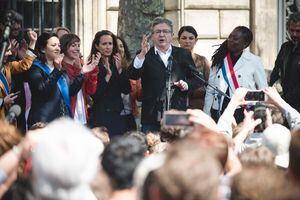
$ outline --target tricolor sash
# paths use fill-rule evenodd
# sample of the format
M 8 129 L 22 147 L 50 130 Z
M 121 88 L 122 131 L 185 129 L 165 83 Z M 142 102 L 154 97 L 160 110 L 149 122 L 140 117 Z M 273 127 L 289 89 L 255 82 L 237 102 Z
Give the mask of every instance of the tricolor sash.
M 228 85 L 229 89 L 232 95 L 234 93 L 237 88 L 239 88 L 239 84 L 236 77 L 233 66 L 231 58 L 229 53 L 227 53 L 221 68 L 224 79 Z
M 71 106 L 71 104 L 69 94 L 69 88 L 66 80 L 62 75 L 57 82 L 57 85 L 65 102 L 67 106 L 70 117 L 72 115 Z M 45 62 L 40 63 L 38 59 L 35 59 L 33 63 L 33 65 L 37 66 L 38 67 L 43 70 L 46 74 L 50 75 L 51 73 L 50 69 L 45 63 Z
M 10 92 L 9 84 L 3 72 L 1 70 L 0 75 L 0 80 L 4 86 L 4 91 L 7 96 Z

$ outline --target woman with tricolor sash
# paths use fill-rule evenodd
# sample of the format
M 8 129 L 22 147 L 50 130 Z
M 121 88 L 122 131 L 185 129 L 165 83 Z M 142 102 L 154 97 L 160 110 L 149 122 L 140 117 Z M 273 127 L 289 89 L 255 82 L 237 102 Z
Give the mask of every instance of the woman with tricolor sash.
M 44 32 L 38 37 L 35 50 L 39 57 L 34 61 L 32 66 L 27 75 L 28 80 L 32 96 L 31 99 L 32 101 L 28 119 L 28 127 L 29 127 L 38 122 L 50 122 L 57 118 L 65 116 L 71 117 L 72 115 L 70 97 L 76 95 L 81 88 L 84 80 L 84 74 L 91 71 L 96 67 L 97 63 L 93 65 L 84 65 L 81 70 L 81 73 L 71 82 L 66 72 L 62 68 L 62 63 L 63 56 L 61 53 L 60 42 L 56 34 Z
M 261 59 L 257 56 L 246 50 L 245 49 L 249 46 L 253 39 L 253 36 L 251 30 L 244 26 L 237 26 L 230 34 L 227 40 L 224 41 L 218 49 L 217 49 L 212 57 L 212 66 L 210 70 L 209 83 L 228 95 L 232 96 L 236 89 L 240 87 L 246 88 L 252 90 L 259 90 L 267 87 L 268 85 L 263 65 Z M 210 87 L 207 87 L 203 111 L 209 114 L 216 122 L 228 104 L 229 99 L 219 94 Z M 236 122 L 241 122 L 243 118 L 243 108 L 238 108 L 235 113 Z

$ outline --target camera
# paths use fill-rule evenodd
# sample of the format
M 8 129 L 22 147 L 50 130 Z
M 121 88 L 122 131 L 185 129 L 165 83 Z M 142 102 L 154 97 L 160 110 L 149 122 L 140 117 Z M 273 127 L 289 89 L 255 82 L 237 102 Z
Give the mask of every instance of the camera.
M 266 100 L 266 96 L 264 92 L 262 91 L 249 91 L 246 93 L 245 100 L 248 101 L 264 101 Z
M 267 105 L 263 103 L 259 102 L 254 105 L 254 117 L 255 121 L 256 119 L 260 119 L 263 121 L 260 124 L 255 127 L 255 131 L 257 132 L 261 132 L 266 128 L 265 124 L 267 116 L 266 113 Z
M 177 126 L 185 127 L 188 126 L 192 125 L 190 121 L 189 120 L 189 114 L 184 111 L 170 110 L 169 111 L 165 111 L 163 117 L 162 121 L 162 125 L 166 127 Z

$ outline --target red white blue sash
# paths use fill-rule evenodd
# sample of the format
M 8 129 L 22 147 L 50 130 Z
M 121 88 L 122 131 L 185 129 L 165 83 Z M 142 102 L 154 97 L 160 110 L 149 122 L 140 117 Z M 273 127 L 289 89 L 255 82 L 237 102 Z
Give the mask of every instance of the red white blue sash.
M 233 94 L 238 87 L 239 89 L 239 84 L 236 77 L 233 66 L 231 58 L 229 53 L 227 53 L 226 58 L 225 56 L 224 61 L 222 67 L 221 66 L 223 76 L 226 82 L 227 83 L 231 94 Z
M 0 80 L 4 86 L 4 91 L 7 96 L 10 92 L 9 84 L 3 72 L 1 70 L 0 75 Z
M 70 117 L 72 115 L 71 106 L 71 104 L 69 94 L 69 88 L 66 81 L 64 77 L 62 77 L 64 76 L 60 77 L 57 83 L 57 85 L 65 102 L 67 106 Z M 46 74 L 50 75 L 51 73 L 50 69 L 49 68 L 45 63 L 45 62 L 40 63 L 38 59 L 36 58 L 33 63 L 33 65 L 39 68 L 45 72 Z

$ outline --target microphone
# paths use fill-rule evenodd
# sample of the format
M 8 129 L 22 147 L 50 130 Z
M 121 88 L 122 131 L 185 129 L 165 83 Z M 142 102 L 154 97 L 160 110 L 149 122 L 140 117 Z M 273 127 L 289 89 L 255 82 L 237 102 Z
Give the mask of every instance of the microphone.
M 17 104 L 13 105 L 9 110 L 8 113 L 5 118 L 9 123 L 13 123 L 20 114 L 21 112 L 21 107 L 18 105 Z

